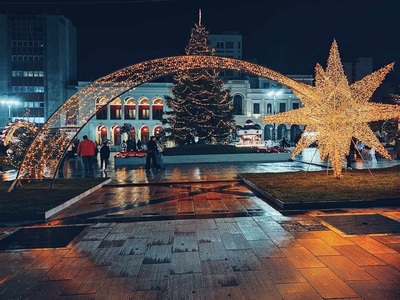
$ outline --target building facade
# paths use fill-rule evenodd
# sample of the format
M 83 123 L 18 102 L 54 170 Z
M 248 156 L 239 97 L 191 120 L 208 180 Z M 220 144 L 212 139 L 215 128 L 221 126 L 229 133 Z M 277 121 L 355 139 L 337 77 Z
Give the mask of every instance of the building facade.
M 16 15 L 0 14 L 0 21 L 0 123 L 1 128 L 10 121 L 17 119 L 23 119 L 34 123 L 40 127 L 52 114 L 70 96 L 67 91 L 67 86 L 77 84 L 77 64 L 76 29 L 68 19 L 59 15 Z
M 129 139 L 141 140 L 144 145 L 152 135 L 157 135 L 162 129 L 163 112 L 168 110 L 164 100 L 166 95 L 172 96 L 170 89 L 173 83 L 160 83 L 152 82 L 141 85 L 117 98 L 107 105 L 108 99 L 92 99 L 92 105 L 101 108 L 82 130 L 80 136 L 86 134 L 93 140 L 99 143 L 105 140 L 109 140 L 114 149 L 118 150 L 122 141 Z M 259 77 L 259 87 L 251 87 L 248 80 L 226 80 L 224 87 L 229 90 L 232 97 L 235 119 L 238 128 L 244 126 L 248 121 L 252 121 L 257 127 L 263 130 L 262 140 L 281 140 L 284 136 L 288 141 L 293 141 L 303 128 L 296 125 L 279 124 L 263 124 L 262 120 L 265 115 L 278 113 L 299 108 L 302 104 L 290 89 L 271 80 Z M 314 77 L 305 75 L 306 76 L 289 76 L 294 79 L 311 85 Z M 120 134 L 120 128 L 127 123 L 133 128 L 129 134 Z M 76 89 L 80 90 L 91 83 L 89 82 L 80 82 Z

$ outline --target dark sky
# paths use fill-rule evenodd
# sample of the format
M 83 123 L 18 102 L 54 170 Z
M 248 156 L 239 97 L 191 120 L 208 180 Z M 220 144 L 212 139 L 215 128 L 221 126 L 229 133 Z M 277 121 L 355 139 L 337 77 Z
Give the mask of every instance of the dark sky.
M 78 64 L 80 80 L 93 80 L 123 67 L 149 59 L 184 54 L 184 49 L 189 40 L 191 29 L 198 20 L 198 9 L 202 9 L 202 22 L 211 34 L 217 34 L 223 31 L 239 31 L 243 36 L 243 59 L 255 59 L 261 64 L 284 74 L 314 74 L 314 68 L 317 62 L 325 68 L 330 46 L 333 40 L 337 40 L 343 61 L 350 61 L 360 57 L 373 57 L 375 69 L 394 61 L 400 64 L 400 0 L 275 0 L 247 0 L 243 1 L 231 0 L 196 1 L 190 0 L 77 0 L 73 1 L 61 0 L 40 0 L 10 1 L 0 0 L 0 9 L 3 14 L 6 9 L 10 12 L 60 13 L 71 19 L 77 29 L 78 41 Z M 398 81 L 400 66 L 395 66 L 395 71 L 390 73 L 390 78 Z

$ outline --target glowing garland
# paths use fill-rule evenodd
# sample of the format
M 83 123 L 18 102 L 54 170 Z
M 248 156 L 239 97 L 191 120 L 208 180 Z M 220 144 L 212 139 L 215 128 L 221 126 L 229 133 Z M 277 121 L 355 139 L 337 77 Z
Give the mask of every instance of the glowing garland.
M 316 66 L 315 86 L 310 88 L 307 93 L 303 88 L 300 93 L 297 89 L 293 90 L 302 102 L 302 108 L 274 115 L 264 117 L 263 121 L 267 123 L 285 123 L 306 125 L 306 128 L 291 157 L 293 157 L 312 144 L 317 141 L 321 160 L 328 158 L 333 168 L 335 177 L 341 177 L 342 166 L 346 155 L 349 151 L 352 136 L 378 152 L 386 158 L 391 159 L 389 154 L 369 127 L 368 122 L 386 119 L 398 118 L 400 114 L 400 106 L 372 103 L 368 102 L 373 93 L 379 86 L 388 72 L 392 69 L 393 63 L 388 65 L 350 85 L 344 73 L 337 45 L 334 40 L 331 48 L 326 71 L 320 65 Z
M 207 56 L 177 56 L 157 59 L 140 63 L 120 70 L 99 79 L 78 92 L 69 99 L 50 117 L 37 134 L 21 164 L 17 178 L 46 178 L 45 173 L 47 169 L 47 176 L 54 176 L 60 161 L 72 140 L 94 115 L 104 106 L 140 84 L 175 73 L 197 69 L 224 69 L 247 73 L 270 79 L 287 86 L 300 95 L 313 93 L 313 89 L 279 73 L 261 66 L 243 61 L 225 57 Z M 96 105 L 96 100 L 102 98 L 109 99 L 104 105 Z M 70 135 L 65 133 L 72 131 L 76 133 Z

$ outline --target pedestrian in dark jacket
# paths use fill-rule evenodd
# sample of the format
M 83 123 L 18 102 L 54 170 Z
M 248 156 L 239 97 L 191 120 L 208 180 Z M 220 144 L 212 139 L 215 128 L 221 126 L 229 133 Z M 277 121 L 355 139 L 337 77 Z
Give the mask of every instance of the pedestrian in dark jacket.
M 110 149 L 107 143 L 108 142 L 104 142 L 100 150 L 100 154 L 101 164 L 100 169 L 105 170 L 107 169 L 109 162 L 110 153 Z M 104 164 L 104 169 L 103 167 Z
M 156 140 L 155 136 L 151 136 L 150 139 L 146 145 L 147 147 L 147 152 L 145 169 L 148 170 L 151 168 L 157 169 L 158 167 L 156 159 L 156 153 L 157 149 Z

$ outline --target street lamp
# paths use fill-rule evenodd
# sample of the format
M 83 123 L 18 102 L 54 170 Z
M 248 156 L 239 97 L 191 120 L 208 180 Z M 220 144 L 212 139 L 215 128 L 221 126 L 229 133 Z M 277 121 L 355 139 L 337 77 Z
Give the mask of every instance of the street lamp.
M 281 90 L 272 89 L 266 94 L 271 97 L 272 97 L 273 101 L 272 110 L 272 114 L 275 114 L 276 112 L 277 103 L 276 102 L 277 96 L 281 95 L 284 92 Z M 275 130 L 276 125 L 277 124 L 273 123 L 273 127 L 272 138 L 273 141 L 276 141 L 276 128 Z
M 17 106 L 21 103 L 20 102 L 16 96 L 6 94 L 2 94 L 0 97 L 0 103 L 3 105 L 7 105 L 8 109 L 8 118 L 10 122 L 12 121 L 12 117 L 11 110 L 12 106 Z

